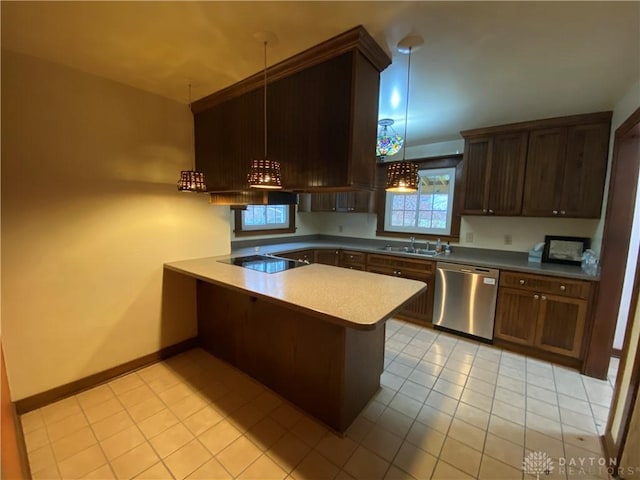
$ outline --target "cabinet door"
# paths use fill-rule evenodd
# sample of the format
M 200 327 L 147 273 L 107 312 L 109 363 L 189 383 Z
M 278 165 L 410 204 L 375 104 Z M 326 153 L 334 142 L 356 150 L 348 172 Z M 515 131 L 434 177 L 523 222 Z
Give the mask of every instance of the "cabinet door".
M 499 135 L 493 138 L 490 164 L 489 183 L 488 213 L 499 215 L 521 215 L 523 189 L 527 150 L 528 133 L 517 133 L 513 134 Z
M 354 192 L 349 192 L 350 200 L 351 212 L 358 213 L 375 213 L 375 210 L 373 206 L 373 200 L 375 196 L 375 193 L 370 191 L 358 191 Z
M 336 211 L 336 193 L 317 193 L 315 194 L 311 194 L 311 212 L 331 212 Z
M 488 174 L 490 165 L 491 143 L 489 138 L 476 138 L 465 140 L 465 150 L 463 164 L 464 179 L 463 208 L 463 213 L 470 214 L 485 214 L 488 207 L 487 202 L 487 191 L 489 179 Z
M 257 89 L 219 104 L 194 116 L 196 169 L 204 173 L 207 189 L 212 191 L 248 190 L 247 176 L 250 160 L 256 158 L 262 158 L 264 151 L 262 110 L 263 98 L 262 89 Z
M 577 125 L 568 129 L 566 155 L 563 180 L 561 188 L 560 214 L 570 217 L 600 218 L 604 185 L 606 173 L 609 138 L 609 124 Z
M 374 195 L 373 192 L 367 191 L 353 191 L 349 192 L 344 192 L 336 194 L 336 210 L 354 213 L 373 213 L 372 200 Z
M 353 69 L 353 53 L 349 52 L 271 83 L 268 87 L 268 123 L 269 157 L 281 163 L 283 185 L 289 189 L 306 189 L 318 187 L 342 187 L 349 184 L 349 155 L 351 119 L 351 101 Z M 376 164 L 371 164 L 371 178 Z
M 554 128 L 553 129 L 535 130 L 530 133 L 524 187 L 522 214 L 530 216 L 555 216 L 560 214 L 559 199 L 558 193 L 561 188 L 564 171 L 564 161 L 566 148 L 567 128 Z
M 339 250 L 335 249 L 323 249 L 321 250 L 315 250 L 315 263 L 318 263 L 327 265 L 338 266 L 339 264 Z
M 533 345 L 535 338 L 538 313 L 539 295 L 537 299 L 535 298 L 536 294 L 527 291 L 505 288 L 500 288 L 498 298 L 494 331 L 494 336 L 504 340 L 525 345 Z
M 541 295 L 539 302 L 539 317 L 535 340 L 535 345 L 540 349 L 576 358 L 581 356 L 581 346 L 586 320 L 587 302 L 583 300 L 552 295 Z
M 422 322 L 431 323 L 433 316 L 434 290 L 434 276 L 421 274 L 413 272 L 409 272 L 403 271 L 398 277 L 421 281 L 427 283 L 427 289 L 408 303 L 400 310 L 399 314 Z
M 434 278 L 433 274 L 403 270 L 399 267 L 367 266 L 367 271 L 369 272 L 421 281 L 427 283 L 427 289 L 422 293 L 406 304 L 398 313 L 400 316 L 415 320 L 424 323 L 431 323 L 433 316 L 434 290 Z

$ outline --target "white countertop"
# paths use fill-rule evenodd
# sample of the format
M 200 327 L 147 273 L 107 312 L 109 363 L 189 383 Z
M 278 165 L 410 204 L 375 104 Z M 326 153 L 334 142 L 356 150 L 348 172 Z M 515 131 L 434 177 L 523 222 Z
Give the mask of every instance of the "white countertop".
M 218 256 L 165 263 L 165 268 L 191 276 L 204 281 L 246 292 L 250 295 L 259 297 L 316 315 L 334 323 L 360 329 L 372 328 L 375 324 L 388 318 L 394 313 L 407 301 L 424 290 L 427 285 L 423 282 L 319 264 L 312 264 L 276 273 L 265 273 L 234 265 L 218 262 L 230 256 Z

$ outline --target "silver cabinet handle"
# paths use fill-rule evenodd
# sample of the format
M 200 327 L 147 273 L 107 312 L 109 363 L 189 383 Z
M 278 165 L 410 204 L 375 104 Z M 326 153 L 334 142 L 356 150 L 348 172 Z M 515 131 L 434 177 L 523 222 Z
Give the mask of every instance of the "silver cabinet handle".
M 558 211 L 557 210 L 553 210 L 553 215 L 557 215 L 558 213 Z
M 565 291 L 566 289 L 567 288 L 563 285 L 561 285 L 560 288 L 561 291 Z
M 535 294 L 533 298 L 535 299 L 533 300 L 538 300 L 539 299 L 539 295 Z
M 491 209 L 489 209 L 489 213 L 492 214 L 495 212 Z
M 561 215 L 565 215 L 566 213 L 566 211 L 562 210 L 560 211 Z
M 401 270 L 400 272 L 399 270 L 397 273 L 398 276 L 401 276 L 402 274 Z
M 544 295 L 543 294 L 541 298 L 543 301 L 547 299 L 548 298 Z
M 487 214 L 485 213 L 487 213 L 487 209 L 483 209 L 483 211 L 482 209 L 483 213 Z
M 524 279 L 520 279 L 519 282 L 520 285 L 524 285 L 525 284 L 525 280 Z

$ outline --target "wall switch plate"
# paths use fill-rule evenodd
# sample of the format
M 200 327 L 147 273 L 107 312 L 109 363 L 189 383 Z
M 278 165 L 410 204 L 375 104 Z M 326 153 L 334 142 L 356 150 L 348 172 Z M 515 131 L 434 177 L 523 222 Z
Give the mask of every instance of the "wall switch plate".
M 512 243 L 512 235 L 510 234 L 505 234 L 504 237 L 504 244 L 507 245 L 511 245 Z
M 474 232 L 467 232 L 465 238 L 466 243 L 473 243 L 474 241 Z

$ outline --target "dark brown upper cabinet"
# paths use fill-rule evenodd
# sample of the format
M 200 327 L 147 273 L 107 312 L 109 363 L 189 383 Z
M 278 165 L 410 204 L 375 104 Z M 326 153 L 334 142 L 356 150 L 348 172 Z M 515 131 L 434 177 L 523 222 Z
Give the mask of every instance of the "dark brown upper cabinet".
M 298 212 L 331 212 L 354 213 L 374 213 L 375 192 L 367 191 L 350 191 L 347 192 L 311 193 L 308 198 L 301 199 L 298 205 Z
M 549 216 L 591 218 L 600 218 L 606 172 L 610 127 L 610 115 L 606 121 L 532 131 L 528 155 L 523 206 L 523 215 L 532 216 Z
M 600 218 L 606 170 L 611 117 L 611 112 L 596 113 L 553 118 L 465 131 L 460 132 L 465 139 L 464 167 L 463 214 L 480 215 L 542 216 L 553 217 Z
M 267 69 L 268 159 L 281 162 L 282 183 L 285 189 L 298 192 L 368 190 L 375 188 L 375 150 L 379 89 L 379 73 L 390 64 L 390 58 L 362 27 L 357 27 Z M 250 159 L 264 157 L 263 116 L 263 77 L 261 72 L 192 104 L 195 126 L 196 169 L 204 172 L 208 190 L 212 192 L 248 190 L 247 176 Z
M 508 133 L 489 136 L 465 136 L 465 148 L 463 164 L 463 175 L 465 187 L 463 191 L 463 214 L 482 215 L 519 215 L 521 211 L 522 193 L 524 179 L 527 142 L 527 133 Z

